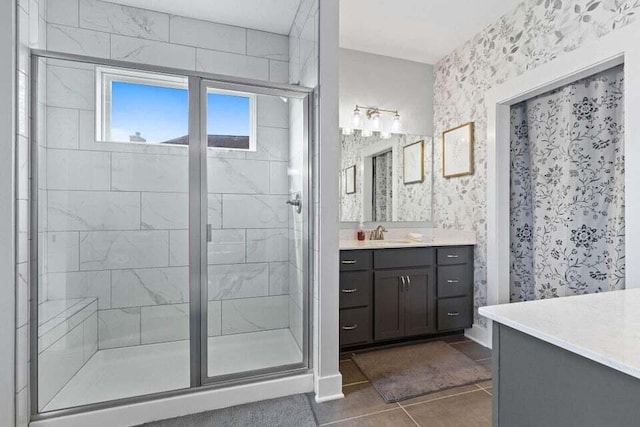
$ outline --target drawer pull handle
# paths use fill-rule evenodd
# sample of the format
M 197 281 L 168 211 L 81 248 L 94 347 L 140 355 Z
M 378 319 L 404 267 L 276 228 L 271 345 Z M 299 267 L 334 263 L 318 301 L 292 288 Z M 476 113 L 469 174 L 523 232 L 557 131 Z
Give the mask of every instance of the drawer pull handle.
M 357 288 L 353 288 L 355 289 L 342 289 L 341 291 L 342 293 L 346 293 L 348 294 L 357 292 Z
M 447 258 L 459 258 L 459 255 L 455 254 L 449 254 L 448 253 Z
M 459 316 L 459 312 L 448 312 L 447 315 L 450 316 Z
M 351 264 L 355 264 L 358 262 L 355 260 L 345 260 L 341 261 L 342 264 L 353 265 Z
M 408 289 L 411 285 L 411 283 L 410 276 L 406 276 L 407 282 L 407 287 Z
M 355 324 L 351 326 L 343 326 L 342 328 L 343 330 L 347 330 L 347 331 L 356 329 L 358 326 L 358 324 Z
M 459 280 L 451 279 L 450 279 L 446 281 L 448 282 L 446 283 L 454 284 L 459 283 Z

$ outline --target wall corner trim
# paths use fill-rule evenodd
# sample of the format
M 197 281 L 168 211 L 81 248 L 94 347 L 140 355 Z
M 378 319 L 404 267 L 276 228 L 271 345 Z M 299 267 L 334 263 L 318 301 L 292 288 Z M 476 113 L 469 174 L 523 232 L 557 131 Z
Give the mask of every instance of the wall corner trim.
M 316 389 L 315 398 L 316 402 L 320 403 L 344 398 L 344 394 L 342 392 L 342 375 L 340 374 L 329 376 L 316 378 L 316 382 L 315 391 Z

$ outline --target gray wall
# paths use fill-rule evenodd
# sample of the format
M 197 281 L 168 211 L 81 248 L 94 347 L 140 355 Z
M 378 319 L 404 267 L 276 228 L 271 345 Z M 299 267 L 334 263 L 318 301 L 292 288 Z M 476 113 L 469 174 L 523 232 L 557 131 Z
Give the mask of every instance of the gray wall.
M 356 104 L 398 110 L 402 119 L 402 133 L 418 135 L 431 135 L 433 131 L 433 65 L 372 54 L 348 49 L 340 49 L 339 83 L 340 109 L 340 127 L 352 128 L 352 114 Z M 382 120 L 390 120 L 391 116 L 385 113 Z

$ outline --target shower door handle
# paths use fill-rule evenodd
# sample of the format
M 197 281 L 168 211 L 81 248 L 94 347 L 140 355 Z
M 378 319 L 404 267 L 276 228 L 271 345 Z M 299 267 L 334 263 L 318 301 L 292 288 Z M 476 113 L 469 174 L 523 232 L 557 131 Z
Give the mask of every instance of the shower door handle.
M 287 201 L 286 200 L 286 204 L 290 205 L 296 208 L 296 213 L 301 213 L 302 207 L 302 201 L 299 193 L 295 193 L 295 198 Z
M 212 226 L 211 224 L 207 224 L 206 229 L 206 237 L 207 243 L 213 242 L 212 241 Z

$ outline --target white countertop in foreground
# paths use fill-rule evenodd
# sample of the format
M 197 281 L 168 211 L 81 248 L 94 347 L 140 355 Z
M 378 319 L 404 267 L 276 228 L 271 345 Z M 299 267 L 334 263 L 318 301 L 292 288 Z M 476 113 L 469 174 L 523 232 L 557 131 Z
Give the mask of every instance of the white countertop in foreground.
M 451 246 L 460 246 L 475 245 L 476 243 L 474 239 L 448 238 L 439 238 L 426 239 L 420 242 L 410 241 L 407 239 L 364 240 L 366 241 L 350 240 L 340 240 L 339 245 L 340 250 L 374 249 L 397 248 L 420 247 Z
M 551 299 L 484 307 L 479 308 L 480 314 L 499 323 L 527 334 L 640 379 L 640 289 L 631 289 L 604 293 Z

